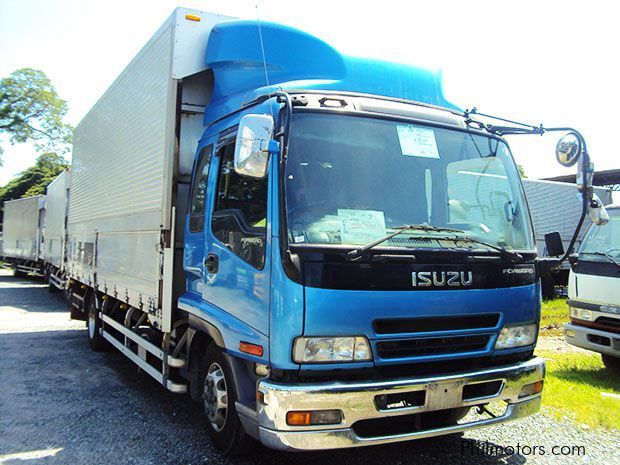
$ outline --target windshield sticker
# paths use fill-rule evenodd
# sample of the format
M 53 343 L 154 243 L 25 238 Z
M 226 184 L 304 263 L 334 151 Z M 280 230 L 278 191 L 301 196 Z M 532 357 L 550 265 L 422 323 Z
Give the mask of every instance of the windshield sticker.
M 305 236 L 303 235 L 298 235 L 294 237 L 294 242 L 297 243 L 301 243 L 305 242 Z
M 437 146 L 434 130 L 430 128 L 421 127 L 410 125 L 397 125 L 397 129 L 402 155 L 425 158 L 439 159 L 440 158 Z
M 338 209 L 338 216 L 341 222 L 341 239 L 342 243 L 359 244 L 365 244 L 386 235 L 386 228 L 384 214 L 382 211 L 344 209 Z

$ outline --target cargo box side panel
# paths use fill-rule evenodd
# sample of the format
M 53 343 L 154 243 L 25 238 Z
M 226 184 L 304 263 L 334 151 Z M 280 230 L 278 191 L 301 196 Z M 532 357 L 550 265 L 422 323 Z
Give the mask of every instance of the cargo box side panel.
M 3 234 L 3 247 L 2 254 L 6 257 L 33 260 L 37 260 L 37 243 L 39 239 L 39 204 L 43 196 L 36 196 L 27 198 L 5 202 L 4 207 Z
M 44 231 L 44 241 L 45 249 L 44 258 L 46 262 L 58 268 L 61 268 L 64 250 L 63 245 L 66 229 L 66 220 L 68 201 L 68 192 L 70 176 L 68 171 L 64 171 L 53 181 L 47 186 L 46 197 L 46 213 Z
M 137 55 L 81 122 L 75 131 L 68 225 L 68 268 L 70 276 L 102 290 L 107 289 L 121 299 L 136 307 L 159 299 L 159 267 L 161 251 L 158 244 L 161 231 L 169 228 L 174 142 L 176 99 L 176 82 L 170 77 L 173 43 L 173 20 L 168 20 Z

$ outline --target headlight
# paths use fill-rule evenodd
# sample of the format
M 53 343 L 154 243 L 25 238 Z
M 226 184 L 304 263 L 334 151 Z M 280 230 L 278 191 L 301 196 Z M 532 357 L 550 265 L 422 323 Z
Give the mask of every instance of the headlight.
M 320 363 L 341 362 L 368 361 L 372 359 L 370 347 L 369 343 L 366 337 L 300 337 L 295 340 L 293 351 L 293 358 L 296 363 Z
M 571 318 L 589 321 L 592 319 L 592 310 L 577 307 L 569 306 L 570 316 Z
M 515 326 L 509 326 L 502 329 L 495 345 L 495 349 L 507 349 L 525 346 L 533 344 L 536 338 L 537 326 L 536 324 L 529 324 L 531 325 Z

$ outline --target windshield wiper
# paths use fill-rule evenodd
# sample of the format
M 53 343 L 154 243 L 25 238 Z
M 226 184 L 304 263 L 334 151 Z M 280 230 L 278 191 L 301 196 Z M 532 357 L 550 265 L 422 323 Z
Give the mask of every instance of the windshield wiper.
M 346 255 L 347 259 L 352 260 L 358 258 L 374 247 L 381 244 L 402 233 L 405 231 L 414 230 L 438 232 L 443 232 L 464 233 L 465 231 L 457 229 L 437 227 L 425 223 L 420 224 L 414 224 L 392 227 L 396 231 L 374 241 L 364 245 L 351 251 Z
M 464 230 L 433 226 L 426 223 L 421 224 L 415 224 L 393 227 L 396 231 L 372 242 L 348 252 L 346 256 L 347 260 L 354 260 L 360 257 L 376 246 L 381 244 L 402 233 L 405 231 L 416 230 L 434 232 L 466 233 Z M 480 244 L 500 252 L 503 255 L 509 256 L 514 261 L 521 261 L 522 257 L 519 253 L 509 250 L 503 247 L 494 245 L 481 240 L 466 236 L 462 236 L 424 236 L 430 239 L 441 240 L 460 241 Z
M 595 252 L 583 252 L 580 254 L 585 255 L 593 255 L 602 256 L 606 258 L 611 262 L 619 267 L 620 267 L 620 262 L 613 258 L 609 252 L 610 251 L 601 252 L 597 251 Z
M 522 255 L 515 251 L 509 250 L 504 247 L 495 245 L 478 239 L 467 236 L 459 237 L 461 236 L 456 236 L 452 237 L 443 237 L 439 238 L 435 237 L 433 239 L 442 240 L 461 241 L 462 242 L 476 243 L 491 248 L 512 259 L 515 263 L 523 260 Z

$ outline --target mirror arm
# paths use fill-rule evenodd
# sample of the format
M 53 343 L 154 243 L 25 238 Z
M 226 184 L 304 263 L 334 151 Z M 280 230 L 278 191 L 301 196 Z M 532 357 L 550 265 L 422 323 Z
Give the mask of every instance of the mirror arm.
M 284 103 L 284 114 L 282 118 L 279 118 L 278 124 L 279 128 L 274 137 L 279 139 L 282 135 L 284 146 L 282 152 L 283 159 L 286 159 L 288 152 L 288 144 L 292 115 L 292 100 L 289 93 L 281 91 L 279 91 L 274 94 L 276 96 L 279 103 Z

